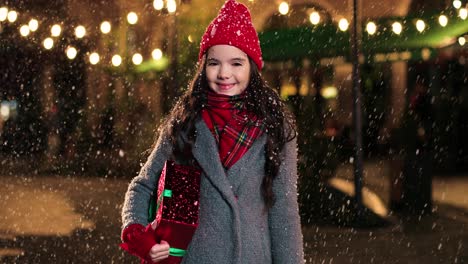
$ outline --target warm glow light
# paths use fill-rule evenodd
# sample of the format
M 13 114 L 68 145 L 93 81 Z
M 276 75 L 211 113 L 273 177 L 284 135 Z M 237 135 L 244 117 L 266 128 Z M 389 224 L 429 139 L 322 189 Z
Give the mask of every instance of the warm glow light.
M 153 5 L 153 7 L 157 10 L 162 10 L 164 6 L 164 4 L 163 0 L 154 0 Z
M 105 34 L 108 34 L 111 30 L 111 26 L 110 22 L 106 21 L 105 21 L 101 23 L 100 28 L 101 32 Z
M 311 13 L 309 17 L 310 22 L 314 25 L 317 25 L 320 21 L 320 14 L 317 12 L 315 11 Z
M 457 9 L 459 9 L 460 8 L 462 4 L 460 0 L 454 0 L 453 2 L 453 6 Z
M 376 33 L 377 27 L 375 23 L 371 21 L 372 22 L 368 22 L 366 26 L 366 30 L 368 33 L 368 34 L 372 35 Z
M 320 90 L 320 94 L 326 99 L 329 99 L 336 98 L 338 94 L 338 91 L 336 87 L 329 86 L 331 87 L 325 87 Z
M 0 107 L 0 116 L 1 116 L 3 120 L 7 120 L 9 118 L 10 114 L 10 108 L 8 103 L 3 103 L 3 101 Z
M 35 19 L 31 19 L 28 24 L 30 30 L 34 32 L 35 31 L 38 29 L 39 24 L 37 20 Z
M 77 26 L 75 29 L 75 36 L 78 38 L 83 38 L 85 36 L 86 32 L 86 30 L 84 26 L 80 25 L 81 26 Z
M 4 7 L 1 7 L 0 10 L 0 22 L 3 21 L 5 21 L 7 19 L 8 13 L 8 8 Z
M 341 31 L 345 31 L 347 30 L 349 26 L 349 21 L 348 23 L 347 19 L 343 18 L 339 20 L 339 24 L 338 25 Z
M 142 63 L 143 59 L 142 55 L 138 53 L 137 53 L 133 55 L 132 58 L 132 62 L 136 65 L 140 65 Z
M 116 67 L 120 66 L 122 62 L 122 59 L 120 55 L 114 55 L 111 60 L 112 61 L 112 65 Z
M 24 37 L 28 36 L 30 32 L 30 30 L 28 26 L 29 25 L 22 25 L 20 28 L 20 34 Z
M 426 26 L 425 22 L 423 20 L 419 19 L 418 21 L 417 19 L 416 26 L 417 30 L 420 32 L 424 31 L 424 30 Z
M 128 12 L 127 19 L 128 23 L 132 25 L 136 24 L 138 21 L 138 17 L 136 13 L 134 12 L 130 12 L 129 14 Z
M 392 30 L 394 33 L 399 35 L 400 34 L 401 34 L 403 27 L 402 29 L 402 24 L 398 22 L 394 22 L 392 25 Z
M 97 65 L 95 64 L 99 63 L 100 59 L 100 57 L 98 53 L 94 52 L 89 55 L 89 60 L 92 65 Z
M 77 57 L 77 52 L 76 48 L 75 48 L 71 46 L 69 46 L 66 50 L 66 54 L 69 59 L 72 60 Z
M 459 37 L 458 40 L 458 44 L 459 42 L 460 46 L 464 46 L 466 42 L 466 41 L 465 37 Z
M 7 17 L 8 21 L 12 23 L 16 21 L 17 19 L 18 14 L 17 13 L 16 11 L 9 11 L 7 15 Z
M 176 1 L 174 0 L 167 0 L 167 8 L 169 13 L 174 13 L 176 10 Z
M 440 15 L 438 21 L 439 19 L 439 24 L 443 27 L 445 27 L 448 23 L 448 18 L 444 15 Z
M 154 49 L 152 52 L 152 57 L 154 60 L 158 60 L 162 58 L 163 54 L 161 50 L 159 49 Z
M 285 2 L 281 2 L 278 8 L 278 9 L 280 13 L 280 14 L 285 15 L 289 12 L 289 4 Z
M 53 45 L 54 45 L 53 40 L 52 38 L 46 38 L 43 42 L 43 44 L 44 48 L 48 50 L 52 49 Z
M 51 31 L 52 36 L 56 37 L 60 36 L 62 30 L 60 25 L 56 24 L 52 26 Z
M 191 35 L 189 35 L 188 38 L 187 38 L 190 43 L 193 43 L 193 39 Z
M 468 10 L 465 8 L 461 8 L 459 11 L 459 17 L 463 19 L 464 20 L 467 18 L 468 14 Z

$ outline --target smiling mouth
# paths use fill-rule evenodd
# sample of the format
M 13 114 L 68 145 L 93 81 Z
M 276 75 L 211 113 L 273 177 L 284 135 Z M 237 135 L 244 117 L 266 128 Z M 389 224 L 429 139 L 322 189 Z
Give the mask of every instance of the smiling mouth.
M 221 84 L 219 83 L 217 84 L 220 89 L 223 90 L 228 90 L 232 88 L 232 86 L 233 88 L 235 84 Z

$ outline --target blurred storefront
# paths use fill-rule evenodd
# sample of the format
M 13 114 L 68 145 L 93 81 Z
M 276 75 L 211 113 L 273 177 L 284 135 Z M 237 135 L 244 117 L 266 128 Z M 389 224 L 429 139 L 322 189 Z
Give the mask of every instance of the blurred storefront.
M 215 15 L 223 0 L 91 1 L 42 1 L 23 0 L 5 2 L 0 8 L 0 73 L 1 93 L 0 148 L 4 156 L 43 153 L 50 157 L 59 156 L 69 160 L 80 160 L 80 168 L 95 160 L 104 162 L 100 167 L 105 174 L 110 166 L 116 170 L 129 164 L 136 170 L 143 151 L 148 149 L 154 139 L 155 128 L 173 104 L 173 100 L 184 90 L 196 66 L 199 39 L 208 23 Z M 362 89 L 364 97 L 365 144 L 369 152 L 378 153 L 382 145 L 389 144 L 393 131 L 400 127 L 417 79 L 425 79 L 434 98 L 438 134 L 437 151 L 441 166 L 452 167 L 450 162 L 467 163 L 468 142 L 464 137 L 468 129 L 468 117 L 466 46 L 468 23 L 466 16 L 466 2 L 414 1 L 361 1 L 362 47 Z M 298 117 L 304 135 L 341 140 L 334 142 L 346 151 L 351 146 L 352 122 L 351 70 L 348 26 L 352 12 L 350 1 L 298 1 L 278 2 L 267 0 L 242 1 L 251 9 L 254 23 L 259 31 L 266 65 L 263 73 L 272 87 L 277 87 Z

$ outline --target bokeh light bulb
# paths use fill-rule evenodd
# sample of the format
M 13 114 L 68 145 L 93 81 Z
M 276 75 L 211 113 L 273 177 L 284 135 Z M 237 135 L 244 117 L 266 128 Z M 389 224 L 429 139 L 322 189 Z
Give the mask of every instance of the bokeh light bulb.
M 7 15 L 7 17 L 8 21 L 12 23 L 16 21 L 17 19 L 18 14 L 17 13 L 16 11 L 9 11 Z
M 72 60 L 77 57 L 77 52 L 76 48 L 75 48 L 71 46 L 69 46 L 66 50 L 66 54 L 69 59 Z
M 459 9 L 460 8 L 462 4 L 460 0 L 454 0 L 453 2 L 453 6 L 457 9 Z
M 440 25 L 443 27 L 444 27 L 448 24 L 448 20 L 447 16 L 443 15 L 441 15 L 438 20 Z
M 137 23 L 138 21 L 138 15 L 134 12 L 129 12 L 127 16 L 127 20 L 129 24 L 133 25 Z
M 369 33 L 367 34 L 374 35 L 376 33 L 377 27 L 375 23 L 371 21 L 372 22 L 368 22 L 366 26 L 366 31 Z
M 468 10 L 465 8 L 461 8 L 459 11 L 459 17 L 464 20 L 467 18 L 468 14 Z
M 24 37 L 28 36 L 30 32 L 29 26 L 27 25 L 22 25 L 20 28 L 20 34 Z
M 78 38 L 83 38 L 86 34 L 86 30 L 84 26 L 80 25 L 75 28 L 75 36 Z
M 60 35 L 62 30 L 60 25 L 56 24 L 52 26 L 51 31 L 51 35 L 55 37 L 61 36 Z
M 416 27 L 419 32 L 425 31 L 424 30 L 426 26 L 425 22 L 423 20 L 419 19 L 418 19 L 416 23 Z
M 38 20 L 34 19 L 31 19 L 28 24 L 30 30 L 33 32 L 37 30 L 39 25 Z
M 112 61 L 112 65 L 116 67 L 120 66 L 122 62 L 122 59 L 120 55 L 114 55 L 111 60 Z
M 153 5 L 154 8 L 159 11 L 160 10 L 162 10 L 164 6 L 164 4 L 163 0 L 154 0 Z
M 318 12 L 314 11 L 310 14 L 309 18 L 310 22 L 314 25 L 317 25 L 320 21 L 320 14 Z
M 347 19 L 343 18 L 339 20 L 339 24 L 338 25 L 340 30 L 342 31 L 346 31 L 348 29 L 349 25 L 349 23 Z
M 167 0 L 167 9 L 169 13 L 174 13 L 176 10 L 176 1 L 174 0 Z
M 133 55 L 132 58 L 132 62 L 136 65 L 140 65 L 142 63 L 143 59 L 142 55 L 138 53 L 137 53 Z
M 100 59 L 100 57 L 98 53 L 94 52 L 89 55 L 89 60 L 92 65 L 97 65 L 95 64 L 99 63 Z
M 43 44 L 44 48 L 48 50 L 52 49 L 53 45 L 54 45 L 53 40 L 52 38 L 46 38 L 45 40 L 44 38 Z
M 101 32 L 105 34 L 108 34 L 111 30 L 111 26 L 110 22 L 106 21 L 105 21 L 101 23 L 100 28 Z
M 278 10 L 280 13 L 280 14 L 284 15 L 288 14 L 289 10 L 289 4 L 286 2 L 281 2 L 278 8 Z
M 400 34 L 401 34 L 403 28 L 401 23 L 399 22 L 394 22 L 392 25 L 392 30 L 394 33 L 399 35 Z
M 1 7 L 0 10 L 0 22 L 2 22 L 6 20 L 8 15 L 8 8 L 4 7 Z
M 163 54 L 161 50 L 159 49 L 154 49 L 152 52 L 152 57 L 154 60 L 158 60 L 162 58 Z
M 460 46 L 464 46 L 466 42 L 466 41 L 465 37 L 459 37 L 458 40 L 458 42 Z

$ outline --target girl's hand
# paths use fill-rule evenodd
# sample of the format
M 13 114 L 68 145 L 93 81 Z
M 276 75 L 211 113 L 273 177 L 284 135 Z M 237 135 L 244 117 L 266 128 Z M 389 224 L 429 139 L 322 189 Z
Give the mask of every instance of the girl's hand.
M 150 249 L 149 253 L 149 257 L 153 263 L 156 263 L 168 258 L 169 254 L 169 247 L 170 249 L 168 242 L 162 240 L 160 244 L 156 244 Z

